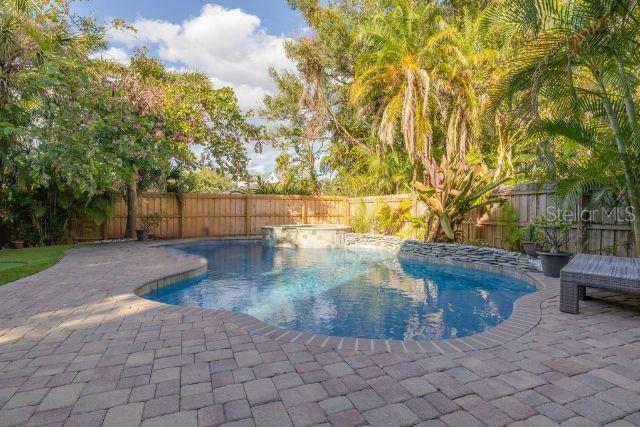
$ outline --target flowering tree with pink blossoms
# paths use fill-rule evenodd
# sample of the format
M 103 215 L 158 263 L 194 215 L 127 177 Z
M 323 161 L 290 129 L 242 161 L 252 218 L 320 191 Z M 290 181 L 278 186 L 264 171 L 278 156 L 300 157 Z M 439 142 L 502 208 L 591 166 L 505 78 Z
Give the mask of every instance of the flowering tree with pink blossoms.
M 260 129 L 248 124 L 245 115 L 239 110 L 235 96 L 230 89 L 215 89 L 203 74 L 168 71 L 158 62 L 138 53 L 129 66 L 99 61 L 88 61 L 61 76 L 55 91 L 51 92 L 38 110 L 38 117 L 29 128 L 29 137 L 14 157 L 23 182 L 21 199 L 25 203 L 21 210 L 22 222 L 28 223 L 38 236 L 39 243 L 63 240 L 68 220 L 78 214 L 88 214 L 100 222 L 108 212 L 109 197 L 116 194 L 125 194 L 128 208 L 127 237 L 134 237 L 137 214 L 137 195 L 141 176 L 152 169 L 160 180 L 174 165 L 189 165 L 195 161 L 192 149 L 198 144 L 212 167 L 229 175 L 239 177 L 246 174 L 247 157 L 245 148 L 246 142 L 259 140 Z M 48 230 L 53 222 L 50 213 L 56 211 L 59 232 Z

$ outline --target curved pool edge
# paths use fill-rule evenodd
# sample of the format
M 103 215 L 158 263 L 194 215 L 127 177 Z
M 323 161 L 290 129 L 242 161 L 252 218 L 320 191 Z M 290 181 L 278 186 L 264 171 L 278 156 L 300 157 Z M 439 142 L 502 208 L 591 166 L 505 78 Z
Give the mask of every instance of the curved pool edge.
M 498 325 L 480 333 L 459 338 L 428 340 L 408 340 L 376 339 L 332 336 L 289 330 L 272 326 L 248 314 L 235 312 L 230 310 L 180 306 L 154 301 L 141 296 L 153 290 L 205 275 L 207 270 L 207 260 L 200 256 L 200 266 L 180 273 L 159 278 L 132 289 L 133 294 L 147 303 L 163 307 L 170 307 L 190 315 L 202 315 L 203 319 L 220 320 L 234 325 L 250 334 L 282 342 L 340 350 L 349 350 L 375 352 L 437 354 L 458 353 L 482 350 L 502 345 L 521 337 L 539 324 L 542 314 L 542 303 L 558 294 L 558 280 L 546 277 L 540 273 L 487 265 L 471 261 L 445 260 L 434 257 L 409 253 L 382 245 L 370 245 L 350 244 L 346 247 L 372 247 L 396 252 L 398 256 L 409 257 L 439 264 L 453 265 L 480 271 L 489 271 L 520 279 L 536 287 L 537 291 L 525 295 L 516 300 L 511 315 Z M 172 246 L 178 246 L 188 242 L 173 241 L 149 246 L 162 248 L 166 250 L 177 250 Z M 198 242 L 233 240 L 237 239 L 199 239 Z

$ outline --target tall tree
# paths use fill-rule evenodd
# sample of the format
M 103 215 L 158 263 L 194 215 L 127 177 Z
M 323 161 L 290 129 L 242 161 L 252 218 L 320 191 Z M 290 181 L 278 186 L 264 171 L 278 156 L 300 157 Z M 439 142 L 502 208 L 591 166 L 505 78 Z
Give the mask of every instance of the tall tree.
M 210 167 L 237 178 L 246 176 L 247 157 L 245 147 L 246 143 L 260 141 L 261 129 L 248 123 L 246 115 L 240 112 L 234 93 L 230 88 L 215 89 L 207 77 L 201 73 L 168 71 L 161 63 L 140 53 L 133 58 L 129 67 L 122 67 L 112 63 L 102 64 L 105 78 L 112 82 L 114 107 L 113 140 L 126 140 L 127 144 L 142 150 L 123 160 L 129 171 L 125 181 L 128 210 L 126 236 L 134 237 L 137 214 L 138 181 L 145 169 L 153 169 L 167 175 L 175 163 L 192 163 L 195 159 L 191 150 L 197 146 L 201 147 Z
M 486 13 L 485 22 L 505 38 L 518 37 L 521 46 L 514 54 L 509 72 L 496 88 L 494 94 L 494 106 L 508 100 L 519 99 L 525 111 L 545 134 L 569 139 L 585 148 L 584 155 L 590 156 L 606 147 L 615 154 L 622 173 L 626 197 L 633 210 L 631 219 L 634 231 L 636 248 L 640 248 L 640 125 L 637 115 L 639 89 L 638 66 L 640 62 L 640 4 L 634 0 L 553 0 L 542 2 L 519 1 L 496 1 Z M 591 192 L 594 188 L 588 183 L 600 185 L 601 181 L 587 180 L 582 188 Z M 593 131 L 608 129 L 605 133 Z
M 281 176 L 292 174 L 298 180 L 308 182 L 310 193 L 317 194 L 321 190 L 318 176 L 319 160 L 324 153 L 329 136 L 326 130 L 325 114 L 319 109 L 309 105 L 312 101 L 306 98 L 302 78 L 290 72 L 277 73 L 272 69 L 272 75 L 278 87 L 278 95 L 266 95 L 263 101 L 265 105 L 260 114 L 268 120 L 272 121 L 274 125 L 268 134 L 270 143 L 281 152 L 277 162 L 278 171 Z
M 365 52 L 357 58 L 355 77 L 351 90 L 351 99 L 357 105 L 375 113 L 380 143 L 393 147 L 400 129 L 406 150 L 412 160 L 426 162 L 430 158 L 433 139 L 433 130 L 431 117 L 434 113 L 433 109 L 439 84 L 428 71 L 433 66 L 435 37 L 437 33 L 436 20 L 437 11 L 435 3 L 410 0 L 400 0 L 390 11 L 382 10 L 371 21 L 360 28 L 359 38 Z
M 290 4 L 301 11 L 314 33 L 287 44 L 288 55 L 298 65 L 298 73 L 275 74 L 275 78 L 280 90 L 276 95 L 267 99 L 268 111 L 288 111 L 290 115 L 266 116 L 279 119 L 278 132 L 282 140 L 293 141 L 292 135 L 314 135 L 316 141 L 323 141 L 326 150 L 322 155 L 321 170 L 345 184 L 346 194 L 360 194 L 364 191 L 387 191 L 388 185 L 378 186 L 376 182 L 389 182 L 383 167 L 372 167 L 388 161 L 410 159 L 413 178 L 419 177 L 429 157 L 439 158 L 443 154 L 452 159 L 464 159 L 471 151 L 476 158 L 486 156 L 494 163 L 499 156 L 491 153 L 497 140 L 493 117 L 488 123 L 480 117 L 488 98 L 485 94 L 494 81 L 501 42 L 483 37 L 477 15 L 484 6 L 477 2 L 449 2 L 406 0 L 339 0 L 327 3 L 316 0 L 289 0 Z
M 8 0 L 0 3 L 0 204 L 0 220 L 14 221 L 14 226 L 28 224 L 37 231 L 37 240 L 42 242 L 50 230 L 64 228 L 67 216 L 60 208 L 62 218 L 58 221 L 54 205 L 74 207 L 73 196 L 46 175 L 32 179 L 38 172 L 25 166 L 27 156 L 37 142 L 35 128 L 42 120 L 42 114 L 67 76 L 85 68 L 88 62 L 88 52 L 105 46 L 102 28 L 95 25 L 93 20 L 80 18 L 70 13 L 67 0 L 51 2 L 46 0 Z M 46 185 L 51 185 L 51 191 L 44 190 Z
M 463 9 L 459 17 L 439 18 L 437 37 L 440 41 L 437 47 L 437 61 L 431 73 L 436 76 L 441 85 L 440 108 L 440 119 L 446 121 L 445 154 L 450 159 L 463 160 L 467 153 L 477 146 L 483 130 L 481 123 L 481 113 L 488 100 L 488 92 L 495 80 L 495 70 L 499 56 L 498 50 L 492 47 L 490 41 L 486 40 L 481 28 L 481 21 L 472 15 L 467 9 Z
M 37 106 L 40 99 L 51 87 L 63 69 L 85 59 L 88 52 L 94 49 L 106 46 L 102 37 L 102 29 L 96 26 L 92 20 L 79 18 L 70 14 L 67 1 L 52 2 L 45 0 L 5 0 L 0 5 L 0 131 L 0 160 L 5 159 L 10 143 L 16 143 L 19 136 L 24 133 L 24 127 L 28 125 L 31 118 L 29 113 Z

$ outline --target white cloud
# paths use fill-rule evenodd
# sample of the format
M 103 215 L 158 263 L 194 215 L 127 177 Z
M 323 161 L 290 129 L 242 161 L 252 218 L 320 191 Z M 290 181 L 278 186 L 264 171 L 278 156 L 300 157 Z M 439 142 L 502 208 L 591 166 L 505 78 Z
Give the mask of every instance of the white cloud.
M 241 104 L 244 108 L 253 108 L 261 101 L 263 96 L 274 88 L 268 72 L 270 66 L 279 69 L 293 69 L 293 63 L 286 57 L 284 47 L 286 37 L 270 35 L 261 26 L 260 19 L 239 9 L 229 9 L 213 4 L 207 4 L 202 9 L 200 15 L 186 20 L 178 24 L 160 20 L 138 19 L 132 23 L 137 30 L 134 34 L 120 31 L 112 31 L 109 35 L 110 40 L 129 49 L 144 46 L 155 48 L 160 59 L 175 63 L 184 64 L 187 68 L 207 73 L 216 85 L 229 85 L 235 89 Z
M 250 159 L 248 167 L 249 172 L 253 174 L 264 174 L 270 172 L 272 172 L 275 168 L 276 159 L 280 153 L 280 151 L 270 146 L 265 145 L 263 148 L 261 153 L 250 153 Z
M 260 106 L 264 95 L 274 92 L 275 88 L 269 76 L 269 68 L 293 70 L 295 65 L 286 57 L 284 47 L 287 37 L 271 35 L 262 27 L 260 19 L 239 9 L 229 9 L 213 4 L 207 4 L 201 10 L 200 15 L 178 23 L 140 18 L 132 23 L 137 30 L 135 33 L 112 30 L 107 36 L 114 46 L 103 54 L 122 61 L 133 48 L 148 46 L 162 60 L 181 69 L 197 70 L 207 74 L 216 87 L 229 86 L 234 89 L 240 106 L 243 110 L 254 109 Z M 264 173 L 273 170 L 278 151 L 265 146 L 262 153 L 256 153 L 248 147 L 250 159 L 249 170 L 254 173 Z
M 263 87 L 242 83 L 233 83 L 221 80 L 212 76 L 210 79 L 214 87 L 222 87 L 227 86 L 232 87 L 237 98 L 240 108 L 245 111 L 251 109 L 255 109 L 259 107 L 264 96 L 270 93 L 270 91 Z
M 127 66 L 130 62 L 130 56 L 128 52 L 124 49 L 115 47 L 112 47 L 104 51 L 96 52 L 95 54 L 91 55 L 93 58 L 97 58 L 105 60 L 109 60 L 121 63 Z

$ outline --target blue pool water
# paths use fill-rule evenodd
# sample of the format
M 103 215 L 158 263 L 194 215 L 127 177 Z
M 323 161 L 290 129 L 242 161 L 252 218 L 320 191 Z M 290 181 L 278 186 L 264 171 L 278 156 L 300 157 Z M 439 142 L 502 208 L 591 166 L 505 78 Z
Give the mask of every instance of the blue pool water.
M 532 285 L 506 276 L 456 267 L 438 265 L 412 259 L 404 259 L 383 250 L 367 249 L 293 249 L 264 247 L 259 243 L 248 241 L 229 241 L 192 245 L 180 249 L 209 259 L 207 278 L 182 282 L 147 294 L 146 298 L 166 303 L 187 306 L 228 309 L 249 314 L 271 325 L 292 330 L 338 336 L 368 338 L 411 339 L 449 338 L 467 336 L 497 325 L 511 314 L 514 300 L 535 290 Z

